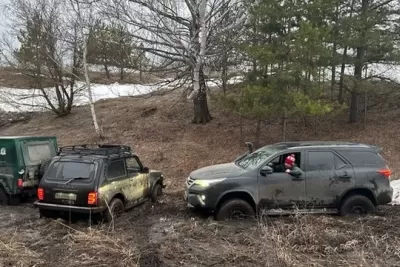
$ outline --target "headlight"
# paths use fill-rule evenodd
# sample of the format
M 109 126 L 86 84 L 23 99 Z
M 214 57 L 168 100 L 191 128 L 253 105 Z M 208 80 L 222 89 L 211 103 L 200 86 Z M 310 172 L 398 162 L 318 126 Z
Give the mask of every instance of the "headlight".
M 223 181 L 227 178 L 221 178 L 217 179 L 212 179 L 204 180 L 198 179 L 200 180 L 195 180 L 194 183 L 195 184 L 202 187 L 209 187 L 210 185 L 218 183 Z

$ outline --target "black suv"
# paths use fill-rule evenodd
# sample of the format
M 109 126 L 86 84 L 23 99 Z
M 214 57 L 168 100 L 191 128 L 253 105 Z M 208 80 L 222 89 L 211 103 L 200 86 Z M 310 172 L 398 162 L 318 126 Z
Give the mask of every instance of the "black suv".
M 42 217 L 62 217 L 71 213 L 77 213 L 98 214 L 108 222 L 115 216 L 119 216 L 126 210 L 144 202 L 149 199 L 155 201 L 162 193 L 164 186 L 162 172 L 151 170 L 143 166 L 137 155 L 128 146 L 110 145 L 102 145 L 91 147 L 87 145 L 61 147 L 57 156 L 53 158 L 40 183 L 37 192 L 38 200 L 34 204 L 39 210 Z
M 262 212 L 267 215 L 298 212 L 313 213 L 339 213 L 343 215 L 373 212 L 376 206 L 391 202 L 393 191 L 390 185 L 390 177 L 391 173 L 380 154 L 380 149 L 374 146 L 356 143 L 344 142 L 285 142 L 266 146 L 254 151 L 250 151 L 238 158 L 234 162 L 206 167 L 192 172 L 186 182 L 185 198 L 189 207 L 209 210 L 214 212 L 217 220 L 229 218 L 239 215 L 251 216 Z M 286 171 L 284 161 L 289 156 L 294 156 L 296 169 L 301 170 L 291 173 Z

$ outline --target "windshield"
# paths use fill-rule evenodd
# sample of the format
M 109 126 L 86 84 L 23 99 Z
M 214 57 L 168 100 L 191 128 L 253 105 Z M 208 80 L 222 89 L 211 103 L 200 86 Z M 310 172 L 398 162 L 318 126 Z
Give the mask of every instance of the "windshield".
M 94 176 L 95 172 L 95 163 L 75 162 L 66 162 L 58 161 L 53 164 L 47 175 L 47 179 L 58 180 L 69 180 L 73 178 L 90 179 L 91 181 Z
M 263 163 L 271 156 L 282 149 L 277 148 L 279 147 L 273 146 L 267 146 L 262 148 L 261 148 L 248 155 L 236 162 L 236 164 L 243 168 L 248 169 L 254 169 L 261 165 Z

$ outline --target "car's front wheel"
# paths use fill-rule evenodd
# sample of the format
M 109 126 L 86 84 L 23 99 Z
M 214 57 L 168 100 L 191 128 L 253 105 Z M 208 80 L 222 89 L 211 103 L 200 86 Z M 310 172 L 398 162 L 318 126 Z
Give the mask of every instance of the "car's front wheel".
M 240 199 L 230 199 L 223 203 L 219 209 L 216 214 L 216 220 L 222 221 L 223 220 L 234 220 L 247 218 L 251 217 L 255 215 L 255 212 L 253 208 L 247 201 Z
M 339 211 L 341 216 L 356 215 L 363 215 L 371 213 L 375 211 L 375 207 L 371 200 L 367 197 L 362 195 L 352 195 L 348 197 L 342 202 L 342 203 Z
M 155 184 L 151 194 L 151 200 L 152 202 L 156 202 L 160 197 L 161 195 L 162 197 L 162 188 L 161 184 L 157 183 L 158 184 Z
M 111 202 L 108 208 L 105 212 L 104 216 L 104 220 L 107 222 L 111 222 L 112 221 L 116 218 L 121 216 L 123 214 L 124 210 L 124 205 L 121 199 L 117 198 L 114 198 Z

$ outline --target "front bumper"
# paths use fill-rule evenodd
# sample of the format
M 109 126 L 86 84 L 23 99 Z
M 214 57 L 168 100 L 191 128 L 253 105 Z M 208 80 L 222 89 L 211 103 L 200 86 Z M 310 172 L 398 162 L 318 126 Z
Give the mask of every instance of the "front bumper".
M 103 207 L 88 207 L 74 206 L 58 204 L 45 203 L 38 201 L 34 202 L 34 207 L 37 208 L 45 210 L 59 211 L 74 212 L 78 213 L 91 214 L 100 213 L 106 209 Z

